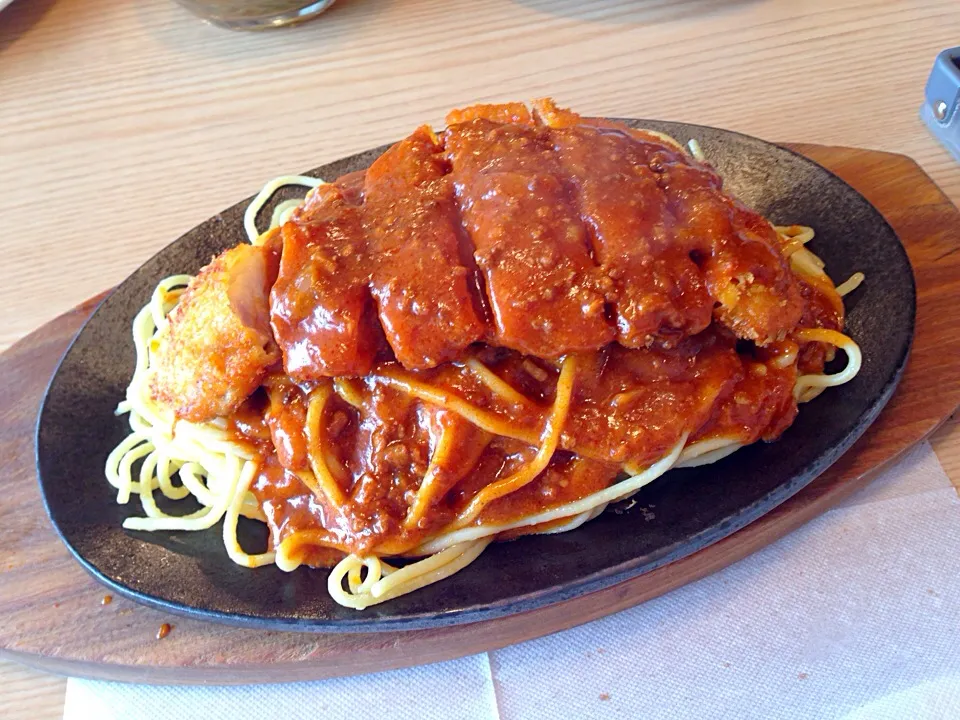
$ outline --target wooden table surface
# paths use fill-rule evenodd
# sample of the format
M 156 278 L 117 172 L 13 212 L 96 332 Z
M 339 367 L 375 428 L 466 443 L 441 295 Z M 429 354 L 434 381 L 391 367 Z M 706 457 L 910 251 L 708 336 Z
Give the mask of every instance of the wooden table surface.
M 918 117 L 924 84 L 937 52 L 960 39 L 960 17 L 955 0 L 340 0 L 328 14 L 299 28 L 256 34 L 235 34 L 203 24 L 168 0 L 17 0 L 0 14 L 0 243 L 6 280 L 0 287 L 0 349 L 97 292 L 120 281 L 150 255 L 210 215 L 258 189 L 266 179 L 399 138 L 423 121 L 440 124 L 446 109 L 478 100 L 524 99 L 548 94 L 583 113 L 669 119 L 727 127 L 771 140 L 857 146 L 907 154 L 916 159 L 955 203 L 960 202 L 960 166 L 934 141 Z M 62 715 L 65 680 L 0 662 L 0 705 L 6 718 L 56 718 Z M 934 437 L 934 446 L 948 474 L 960 488 L 960 430 L 951 422 Z

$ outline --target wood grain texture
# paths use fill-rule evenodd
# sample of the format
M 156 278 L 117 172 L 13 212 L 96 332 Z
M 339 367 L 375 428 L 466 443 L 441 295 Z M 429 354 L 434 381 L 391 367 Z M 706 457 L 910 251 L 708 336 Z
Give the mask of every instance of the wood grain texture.
M 0 631 L 0 648 L 7 657 L 56 672 L 144 682 L 186 683 L 209 682 L 235 683 L 281 681 L 345 675 L 437 661 L 500 647 L 570 627 L 642 602 L 719 569 L 772 542 L 863 486 L 870 476 L 931 431 L 960 404 L 960 336 L 952 331 L 960 317 L 960 214 L 913 161 L 906 157 L 861 150 L 800 145 L 792 146 L 830 168 L 860 189 L 894 225 L 908 250 L 918 282 L 918 313 L 914 352 L 899 390 L 874 426 L 834 467 L 785 504 L 731 537 L 682 560 L 616 586 L 552 606 L 508 618 L 435 630 L 354 635 L 308 635 L 240 629 L 169 616 L 119 598 L 106 606 L 100 605 L 105 590 L 83 572 L 61 545 L 43 515 L 33 465 L 31 438 L 37 404 L 60 351 L 90 311 L 91 302 L 41 328 L 0 357 L 0 368 L 10 381 L 0 388 L 1 403 L 11 409 L 0 426 L 0 454 L 10 460 L 1 479 L 5 500 L 0 520 L 11 536 L 6 567 L 0 567 L 0 612 L 6 620 Z M 153 638 L 162 622 L 172 622 L 175 631 L 162 642 Z
M 960 202 L 960 168 L 926 131 L 916 114 L 934 54 L 960 37 L 960 19 L 955 0 L 602 0 L 340 0 L 331 12 L 296 30 L 242 36 L 204 25 L 168 0 L 17 0 L 0 14 L 0 239 L 5 268 L 16 268 L 16 280 L 0 287 L 0 350 L 98 291 L 122 280 L 142 259 L 279 172 L 304 168 L 400 137 L 424 119 L 439 120 L 447 108 L 474 100 L 530 97 L 548 93 L 586 113 L 670 119 L 711 124 L 766 137 L 874 148 L 913 156 L 954 202 Z M 0 709 L 30 717 L 37 700 L 0 665 Z M 936 434 L 935 446 L 947 472 L 960 483 L 960 425 L 953 423 Z
M 960 199 L 960 169 L 927 133 L 917 116 L 924 82 L 936 52 L 960 38 L 960 19 L 955 0 L 809 0 L 798 2 L 732 0 L 342 0 L 316 22 L 278 33 L 238 34 L 204 25 L 168 0 L 121 3 L 110 0 L 18 0 L 5 10 L 0 27 L 0 158 L 0 217 L 29 231 L 29 243 L 20 234 L 3 239 L 4 256 L 30 293 L 6 293 L 0 306 L 0 345 L 6 345 L 104 288 L 118 283 L 144 259 L 192 227 L 279 173 L 303 169 L 404 136 L 423 120 L 439 122 L 448 108 L 476 100 L 527 98 L 549 93 L 585 114 L 651 117 L 715 125 L 767 138 L 873 148 L 907 154 L 917 159 L 954 200 Z M 55 198 L 59 212 L 34 212 L 48 198 Z M 70 283 L 62 282 L 55 271 L 69 263 Z

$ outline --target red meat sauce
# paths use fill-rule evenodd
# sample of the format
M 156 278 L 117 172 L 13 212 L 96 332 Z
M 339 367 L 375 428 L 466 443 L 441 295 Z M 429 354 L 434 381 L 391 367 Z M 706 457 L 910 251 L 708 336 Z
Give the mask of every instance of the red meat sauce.
M 393 554 L 408 551 L 449 524 L 480 490 L 532 461 L 537 448 L 524 440 L 488 433 L 457 413 L 421 401 L 383 381 L 384 376 L 409 378 L 445 391 L 509 423 L 510 427 L 538 438 L 554 403 L 558 373 L 556 365 L 509 350 L 480 345 L 470 350 L 472 356 L 523 395 L 524 402 L 509 401 L 486 386 L 468 366 L 458 362 L 423 371 L 406 371 L 394 361 L 377 365 L 365 379 L 352 381 L 353 393 L 362 399 L 356 408 L 334 394 L 322 413 L 325 461 L 333 469 L 347 501 L 337 507 L 310 491 L 296 475 L 311 470 L 305 426 L 310 385 L 299 386 L 283 374 L 272 375 L 232 418 L 237 438 L 258 447 L 261 460 L 253 490 L 267 518 L 273 546 L 296 531 L 321 531 L 322 544 L 342 552 Z M 743 443 L 776 439 L 797 414 L 793 391 L 797 365 L 778 366 L 777 359 L 798 349 L 788 340 L 763 348 L 740 349 L 731 335 L 710 330 L 667 348 L 628 350 L 615 344 L 579 354 L 570 411 L 558 449 L 547 468 L 531 484 L 488 505 L 474 522 L 504 524 L 581 498 L 607 487 L 621 475 L 625 464 L 644 467 L 666 455 L 687 432 L 690 442 L 715 437 L 733 438 Z M 440 483 L 429 510 L 413 528 L 404 523 L 429 469 Z M 324 566 L 340 557 L 319 547 L 303 561 Z M 430 467 L 442 433 L 449 432 L 446 462 Z
M 217 356 L 217 327 L 209 329 L 203 291 L 232 279 L 201 274 L 182 299 L 169 344 L 208 351 L 208 361 L 176 373 L 176 382 L 199 389 L 177 413 L 194 421 L 228 415 L 238 439 L 257 447 L 261 464 L 253 487 L 270 527 L 273 546 L 297 531 L 315 531 L 321 541 L 302 560 L 327 566 L 345 552 L 405 553 L 448 525 L 480 490 L 532 461 L 555 398 L 561 358 L 577 358 L 572 400 L 557 452 L 545 470 L 530 484 L 489 504 L 473 522 L 503 524 L 583 497 L 612 484 L 624 469 L 655 463 L 687 434 L 689 442 L 723 436 L 744 443 L 776 439 L 797 415 L 792 389 L 798 373 L 821 372 L 828 351 L 814 342 L 799 347 L 790 337 L 800 327 L 843 328 L 843 307 L 830 281 L 799 278 L 791 271 L 780 238 L 768 221 L 727 194 L 717 173 L 656 136 L 613 123 L 585 119 L 545 102 L 532 114 L 523 105 L 479 106 L 452 113 L 442 134 L 421 127 L 362 171 L 316 189 L 275 236 L 249 252 L 267 254 L 255 267 L 280 267 L 248 315 L 269 318 L 269 332 L 243 333 L 244 315 L 227 325 L 233 348 L 252 337 L 256 351 Z M 296 474 L 311 473 L 311 447 L 305 431 L 310 394 L 328 386 L 334 377 L 349 384 L 351 402 L 332 392 L 320 416 L 322 442 L 312 450 L 327 465 L 346 499 L 339 505 L 311 492 Z M 457 412 L 414 397 L 385 378 L 399 378 L 441 390 L 496 418 L 510 432 L 490 433 Z M 480 362 L 521 396 L 500 395 L 466 361 Z M 408 516 L 429 472 L 429 509 L 412 524 Z M 161 377 L 154 392 L 159 399 L 176 394 Z M 215 302 L 237 293 L 209 291 Z
M 482 109 L 458 116 L 440 137 L 423 127 L 385 153 L 366 171 L 361 192 L 348 193 L 342 182 L 320 187 L 283 228 L 282 263 L 271 296 L 271 319 L 287 372 L 299 382 L 337 375 L 366 375 L 387 343 L 391 355 L 409 370 L 426 369 L 457 358 L 471 344 L 478 341 L 553 360 L 571 352 L 600 349 L 614 340 L 625 347 L 670 346 L 707 328 L 714 319 L 739 337 L 765 345 L 785 338 L 800 320 L 804 303 L 775 231 L 766 220 L 723 192 L 720 176 L 673 147 L 622 128 L 582 124 L 552 128 L 512 110 Z

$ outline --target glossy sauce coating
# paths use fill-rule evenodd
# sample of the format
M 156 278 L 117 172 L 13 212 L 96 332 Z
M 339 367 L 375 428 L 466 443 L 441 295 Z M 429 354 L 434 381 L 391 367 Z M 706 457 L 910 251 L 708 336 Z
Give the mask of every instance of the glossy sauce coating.
M 662 457 L 678 442 L 683 432 L 694 432 L 709 421 L 716 406 L 726 398 L 744 374 L 743 359 L 738 356 L 730 339 L 709 332 L 685 341 L 673 349 L 628 350 L 613 345 L 582 363 L 570 417 L 563 437 L 563 447 L 583 455 L 619 464 L 646 465 Z
M 271 322 L 275 336 L 283 352 L 284 368 L 290 376 L 300 381 L 309 381 L 329 376 L 366 374 L 372 366 L 381 335 L 368 287 L 369 267 L 366 235 L 364 231 L 360 207 L 356 205 L 340 186 L 330 184 L 318 187 L 282 228 L 283 246 L 279 275 L 271 293 Z
M 396 359 L 409 369 L 423 369 L 457 357 L 464 348 L 484 335 L 485 327 L 477 312 L 480 303 L 471 296 L 470 288 L 474 284 L 467 269 L 459 263 L 460 225 L 452 186 L 439 145 L 426 129 L 421 128 L 408 138 L 394 146 L 375 161 L 366 174 L 363 209 L 365 224 L 371 247 L 371 288 L 378 305 L 380 320 Z
M 783 339 L 798 323 L 803 307 L 796 279 L 781 251 L 779 238 L 768 221 L 721 191 L 722 181 L 711 169 L 690 164 L 676 153 L 650 145 L 650 165 L 659 176 L 658 180 L 680 225 L 679 244 L 700 258 L 709 293 L 718 303 L 715 314 L 717 320 L 739 337 L 764 344 Z
M 614 339 L 626 347 L 671 346 L 704 329 L 712 317 L 738 337 L 763 345 L 780 340 L 799 322 L 804 305 L 798 280 L 789 269 L 779 237 L 767 221 L 723 192 L 721 179 L 712 169 L 648 133 L 540 106 L 552 126 L 511 106 L 477 106 L 451 114 L 451 126 L 438 137 L 423 127 L 380 157 L 369 170 L 316 189 L 283 227 L 279 278 L 267 262 L 262 273 L 248 270 L 264 250 L 231 249 L 202 273 L 175 314 L 172 336 L 187 335 L 193 356 L 178 364 L 157 387 L 158 398 L 198 396 L 179 406 L 180 416 L 200 421 L 235 408 L 273 358 L 272 340 L 279 344 L 287 373 L 302 383 L 326 377 L 366 375 L 376 360 L 391 356 L 407 369 L 425 369 L 456 358 L 468 345 L 479 340 L 542 358 L 558 358 L 568 352 L 600 349 Z M 258 334 L 257 313 L 221 300 L 250 279 L 272 285 L 269 310 L 273 336 Z M 233 337 L 231 356 L 251 355 L 251 363 L 216 375 L 204 369 L 226 365 L 218 349 Z M 237 322 L 210 336 L 211 313 Z M 244 251 L 252 261 L 233 262 Z M 209 343 L 192 341 L 210 334 Z
M 800 292 L 804 302 L 800 326 L 811 328 L 818 327 L 842 331 L 844 326 L 844 314 L 843 301 L 832 285 L 821 278 L 816 281 L 809 278 L 801 278 L 799 282 Z M 804 343 L 800 346 L 798 365 L 799 370 L 804 373 L 815 373 L 822 372 L 827 361 L 833 358 L 833 348 L 819 343 Z
M 460 415 L 424 402 L 377 378 L 398 377 L 427 383 L 492 414 L 535 439 L 540 434 L 556 393 L 557 369 L 506 349 L 483 348 L 473 357 L 518 391 L 519 401 L 509 401 L 481 381 L 468 365 L 448 363 L 426 372 L 407 372 L 393 363 L 378 366 L 356 389 L 363 402 L 356 409 L 338 398 L 327 405 L 322 418 L 335 440 L 336 463 L 345 470 L 341 486 L 347 499 L 344 506 L 336 509 L 297 480 L 296 472 L 305 469 L 306 440 L 302 432 L 306 393 L 289 384 L 280 407 L 293 418 L 269 443 L 258 442 L 266 458 L 254 487 L 277 544 L 295 531 L 320 531 L 323 543 L 345 552 L 392 554 L 408 551 L 445 526 L 486 486 L 513 473 L 532 460 L 537 447 L 524 440 L 487 433 Z M 627 349 L 616 346 L 581 354 L 570 415 L 564 429 L 561 447 L 543 473 L 520 491 L 495 501 L 480 514 L 478 522 L 510 522 L 533 512 L 575 500 L 610 485 L 626 463 L 642 467 L 662 457 L 687 431 L 693 440 L 724 436 L 747 442 L 775 439 L 793 419 L 797 409 L 792 394 L 797 369 L 774 367 L 787 346 L 738 353 L 732 336 L 708 332 L 670 349 Z M 428 474 L 434 476 L 429 511 L 413 526 L 404 525 Z M 434 460 L 443 431 L 449 432 L 450 450 L 439 463 Z M 256 440 L 248 422 L 246 437 Z M 267 411 L 267 425 L 278 425 Z
M 444 135 L 464 224 L 474 246 L 476 261 L 485 278 L 486 288 L 497 328 L 493 343 L 539 357 L 558 357 L 567 352 L 601 347 L 613 339 L 614 331 L 605 314 L 605 296 L 611 281 L 594 265 L 585 228 L 564 187 L 553 150 L 543 129 L 521 124 L 502 125 L 482 118 L 450 127 Z
M 440 138 L 424 127 L 388 151 L 367 171 L 318 188 L 282 229 L 283 255 L 270 298 L 272 332 L 284 357 L 281 371 L 275 347 L 233 388 L 209 385 L 206 408 L 225 409 L 236 434 L 260 453 L 259 473 L 252 488 L 270 528 L 273 547 L 299 532 L 311 534 L 300 560 L 313 565 L 331 565 L 345 553 L 406 554 L 450 524 L 483 489 L 528 467 L 546 437 L 564 357 L 575 358 L 571 401 L 556 450 L 546 468 L 522 489 L 493 501 L 471 522 L 504 524 L 589 495 L 614 483 L 626 467 L 643 468 L 661 458 L 686 435 L 688 443 L 719 438 L 745 443 L 777 439 L 797 415 L 793 392 L 798 373 L 821 372 L 828 353 L 819 343 L 796 344 L 790 333 L 802 327 L 843 328 L 843 306 L 829 280 L 795 276 L 771 224 L 724 192 L 718 174 L 655 135 L 606 121 L 587 121 L 542 102 L 533 115 L 522 106 L 479 106 L 452 113 Z M 233 279 L 222 262 L 203 272 L 188 297 L 208 294 L 244 317 L 224 296 Z M 192 300 L 175 318 L 174 334 L 202 326 L 200 303 Z M 218 367 L 215 344 L 208 343 L 190 362 Z
M 455 125 L 469 122 L 476 119 L 483 119 L 503 124 L 518 124 L 529 125 L 533 123 L 533 117 L 530 111 L 524 103 L 514 102 L 499 104 L 477 104 L 461 109 L 454 110 L 447 114 L 446 121 L 448 125 Z
M 615 313 L 618 341 L 626 347 L 642 347 L 652 343 L 669 344 L 705 329 L 711 321 L 714 301 L 708 293 L 702 272 L 690 257 L 692 248 L 684 247 L 677 238 L 676 223 L 656 174 L 647 166 L 646 147 L 624 133 L 582 126 L 551 130 L 550 137 L 564 172 L 571 185 L 583 219 L 590 232 L 595 257 L 601 269 L 613 282 L 613 290 L 607 295 Z

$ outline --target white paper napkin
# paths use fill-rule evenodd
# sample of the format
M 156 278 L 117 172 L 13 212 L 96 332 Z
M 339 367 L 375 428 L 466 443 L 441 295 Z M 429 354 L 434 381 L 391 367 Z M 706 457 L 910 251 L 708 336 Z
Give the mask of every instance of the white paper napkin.
M 556 635 L 487 654 L 429 666 L 359 677 L 277 686 L 215 687 L 154 687 L 70 679 L 67 691 L 64 720 L 227 718 L 235 720 L 355 718 L 362 714 L 399 720 L 462 718 L 500 720 L 572 718 L 782 719 L 919 720 L 960 718 L 960 501 L 927 442 L 862 492 L 779 542 L 714 575 L 631 610 Z

